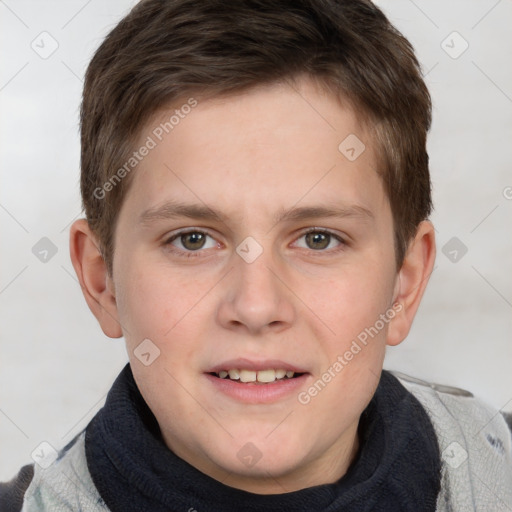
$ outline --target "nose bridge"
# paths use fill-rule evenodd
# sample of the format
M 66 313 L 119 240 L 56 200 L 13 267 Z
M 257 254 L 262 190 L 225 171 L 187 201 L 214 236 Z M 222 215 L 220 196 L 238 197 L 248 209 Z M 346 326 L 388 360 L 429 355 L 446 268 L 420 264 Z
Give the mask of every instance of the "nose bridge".
M 237 262 L 237 284 L 236 289 L 239 297 L 244 296 L 248 299 L 255 302 L 267 303 L 278 300 L 278 296 L 282 290 L 278 290 L 276 280 L 275 273 L 271 271 L 273 261 L 267 250 L 265 255 L 261 255 L 254 261 L 250 263 L 243 261 Z
M 263 330 L 270 326 L 274 328 L 284 327 L 293 321 L 294 309 L 285 288 L 278 277 L 279 271 L 275 268 L 276 264 L 270 248 L 261 249 L 255 258 L 255 247 L 251 247 L 251 240 L 248 245 L 240 244 L 237 253 L 242 253 L 234 255 L 234 271 L 230 273 L 230 281 L 228 285 L 228 292 L 220 309 L 221 320 L 224 325 L 235 326 L 243 326 L 252 332 Z M 253 259 L 246 256 L 252 252 Z

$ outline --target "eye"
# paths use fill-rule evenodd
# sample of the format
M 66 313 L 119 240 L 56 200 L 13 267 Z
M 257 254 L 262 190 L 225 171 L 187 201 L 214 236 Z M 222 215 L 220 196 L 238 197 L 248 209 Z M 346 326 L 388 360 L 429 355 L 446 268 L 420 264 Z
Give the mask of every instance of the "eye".
M 204 232 L 196 230 L 192 231 L 178 233 L 167 240 L 166 244 L 171 245 L 179 249 L 190 252 L 216 247 L 217 243 L 211 236 Z
M 345 244 L 339 236 L 324 230 L 311 230 L 297 239 L 296 245 L 302 248 L 311 249 L 317 251 L 322 251 L 328 249 L 333 249 Z

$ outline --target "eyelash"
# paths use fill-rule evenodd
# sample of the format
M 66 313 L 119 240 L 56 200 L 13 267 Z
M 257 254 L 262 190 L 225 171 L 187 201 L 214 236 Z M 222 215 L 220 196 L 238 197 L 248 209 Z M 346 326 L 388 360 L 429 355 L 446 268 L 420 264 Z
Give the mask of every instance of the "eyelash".
M 204 250 L 200 249 L 194 251 L 182 249 L 175 248 L 172 244 L 173 241 L 181 237 L 181 236 L 193 233 L 199 233 L 208 236 L 213 239 L 215 238 L 208 232 L 204 230 L 200 229 L 191 229 L 187 228 L 174 234 L 166 239 L 163 245 L 171 252 L 181 257 L 190 258 L 199 257 Z
M 163 245 L 173 253 L 181 257 L 189 258 L 194 257 L 199 257 L 204 250 L 202 248 L 195 251 L 174 248 L 172 242 L 184 235 L 195 233 L 199 233 L 207 236 L 215 240 L 215 239 L 209 232 L 202 229 L 191 229 L 187 228 L 174 234 L 165 240 Z M 348 244 L 342 237 L 329 230 L 321 228 L 309 228 L 302 232 L 295 240 L 295 242 L 301 238 L 311 233 L 327 234 L 339 242 L 339 246 L 333 249 L 319 250 L 309 249 L 305 249 L 313 255 L 320 256 L 327 253 L 330 254 L 336 253 L 345 249 Z
M 327 229 L 321 228 L 309 228 L 304 231 L 302 231 L 298 238 L 296 238 L 295 242 L 301 238 L 306 236 L 311 233 L 323 234 L 328 235 L 332 238 L 339 242 L 339 246 L 329 249 L 320 250 L 316 250 L 308 248 L 300 248 L 308 251 L 311 255 L 316 256 L 320 256 L 327 255 L 336 254 L 341 251 L 345 250 L 348 244 L 344 238 L 334 232 Z

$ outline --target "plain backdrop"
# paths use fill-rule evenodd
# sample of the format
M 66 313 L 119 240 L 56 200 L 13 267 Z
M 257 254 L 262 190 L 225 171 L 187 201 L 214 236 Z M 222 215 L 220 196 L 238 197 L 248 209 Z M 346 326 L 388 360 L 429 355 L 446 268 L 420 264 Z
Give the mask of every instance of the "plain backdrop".
M 123 340 L 109 340 L 102 333 L 84 301 L 68 256 L 69 224 L 81 215 L 79 192 L 79 152 L 78 115 L 84 71 L 96 47 L 135 2 L 118 0 L 76 0 L 44 1 L 0 0 L 0 41 L 2 58 L 0 72 L 0 231 L 0 481 L 10 478 L 22 464 L 32 462 L 31 454 L 43 440 L 59 448 L 81 431 L 100 407 L 111 384 L 127 360 Z M 466 388 L 498 408 L 512 411 L 512 184 L 511 161 L 512 131 L 512 6 L 511 0 L 382 0 L 377 3 L 415 46 L 434 104 L 434 121 L 429 140 L 438 248 L 436 267 L 409 338 L 401 345 L 388 350 L 385 367 L 436 382 Z

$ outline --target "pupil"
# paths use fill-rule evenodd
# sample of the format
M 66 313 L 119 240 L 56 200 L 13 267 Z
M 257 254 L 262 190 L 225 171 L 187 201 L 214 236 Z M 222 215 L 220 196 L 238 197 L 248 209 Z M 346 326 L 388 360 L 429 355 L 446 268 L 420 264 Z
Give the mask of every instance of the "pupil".
M 306 235 L 306 242 L 309 248 L 317 250 L 324 249 L 329 246 L 330 239 L 330 235 L 325 233 L 313 232 Z
M 181 241 L 184 247 L 190 250 L 196 250 L 202 248 L 205 242 L 205 236 L 203 233 L 196 232 L 185 234 L 181 236 Z

